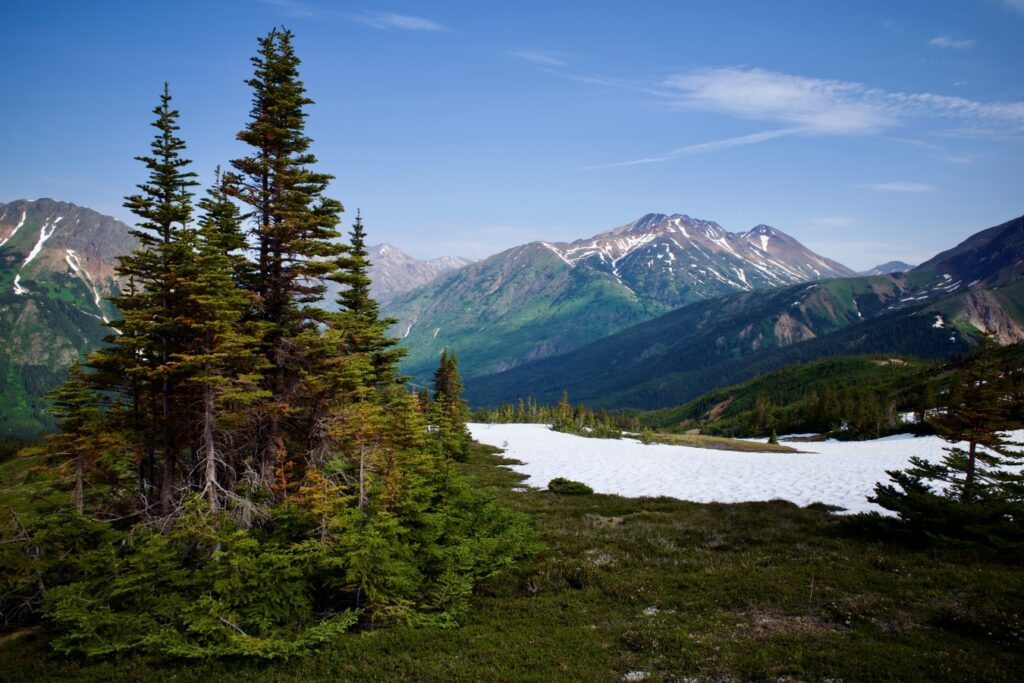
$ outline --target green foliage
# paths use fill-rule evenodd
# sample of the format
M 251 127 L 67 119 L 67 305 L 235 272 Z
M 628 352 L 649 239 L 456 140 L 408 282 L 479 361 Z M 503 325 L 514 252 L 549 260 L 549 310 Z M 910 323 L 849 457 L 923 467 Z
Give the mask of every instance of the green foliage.
M 584 483 L 559 477 L 550 481 L 547 488 L 550 492 L 563 495 L 588 495 L 593 494 L 593 489 Z
M 911 467 L 904 471 L 888 471 L 892 483 L 876 485 L 872 501 L 896 513 L 907 526 L 927 536 L 982 542 L 1015 553 L 1024 551 L 1024 454 L 1019 444 L 1008 441 L 1005 431 L 1019 426 L 1024 418 L 1024 395 L 1021 391 L 1019 374 L 1006 373 L 999 365 L 994 341 L 985 333 L 977 352 L 955 375 L 938 412 L 928 419 L 941 437 L 952 444 L 941 462 L 933 463 L 918 457 L 911 458 Z
M 454 352 L 450 353 L 445 349 L 442 353 L 437 370 L 434 375 L 434 391 L 429 413 L 444 455 L 459 461 L 465 460 L 471 438 L 466 425 L 469 413 L 467 405 L 462 397 L 463 385 L 460 377 L 458 360 Z
M 1020 565 L 977 547 L 922 548 L 888 541 L 877 535 L 851 536 L 840 518 L 820 506 L 799 507 L 782 501 L 736 504 L 698 504 L 666 498 L 626 498 L 608 495 L 560 496 L 541 490 L 514 491 L 523 480 L 487 448 L 474 444 L 469 461 L 456 467 L 479 489 L 497 495 L 502 505 L 532 515 L 546 548 L 529 561 L 479 584 L 459 629 L 439 629 L 400 624 L 333 639 L 307 657 L 280 661 L 238 657 L 184 661 L 128 655 L 113 660 L 51 656 L 48 635 L 28 630 L 7 635 L 0 643 L 4 680 L 15 683 L 57 680 L 140 683 L 157 679 L 194 683 L 300 683 L 409 681 L 618 681 L 632 671 L 645 672 L 650 680 L 677 680 L 682 674 L 700 680 L 807 680 L 956 682 L 970 680 L 1017 682 L 1022 664 L 1024 597 L 1020 590 Z
M 226 657 L 285 659 L 323 646 L 353 627 L 404 624 L 452 626 L 465 616 L 475 585 L 511 567 L 537 547 L 525 516 L 497 507 L 491 497 L 471 489 L 454 469 L 453 460 L 466 458 L 470 445 L 457 358 L 445 353 L 437 375 L 429 431 L 418 399 L 400 383 L 395 363 L 400 356 L 369 293 L 363 226 L 357 219 L 349 246 L 334 242 L 341 204 L 322 196 L 330 176 L 315 173 L 304 126 L 306 99 L 288 31 L 274 30 L 259 42 L 251 123 L 238 137 L 254 147 L 253 155 L 233 162 L 235 173 L 217 179 L 201 202 L 198 228 L 190 226 L 192 177 L 166 86 L 156 111 L 158 133 L 144 162 L 150 177 L 126 203 L 139 217 L 139 249 L 122 259 L 119 272 L 129 283 L 117 303 L 122 315 L 113 344 L 94 353 L 52 395 L 59 432 L 26 454 L 37 464 L 3 528 L 0 615 L 14 624 L 46 618 L 57 653 L 97 658 L 126 655 L 179 659 Z M 327 278 L 344 284 L 338 314 L 319 309 Z M 247 237 L 236 199 L 252 206 Z
M 612 416 L 603 409 L 596 411 L 582 404 L 574 407 L 569 401 L 567 392 L 563 391 L 560 401 L 554 406 L 538 405 L 532 396 L 524 400 L 520 399 L 517 407 L 506 403 L 492 409 L 478 409 L 473 416 L 476 421 L 490 423 L 531 423 L 550 424 L 553 430 L 593 438 L 618 439 L 622 437 L 622 429 L 637 427 L 633 422 L 622 415 Z
M 939 364 L 925 360 L 870 356 L 833 358 L 783 367 L 743 383 L 714 390 L 680 406 L 639 414 L 640 422 L 659 429 L 700 429 L 702 433 L 736 437 L 766 437 L 774 430 L 778 433 L 828 433 L 839 438 L 874 438 L 905 426 L 900 423 L 897 413 L 918 410 L 924 393 L 934 390 L 935 376 L 940 374 Z

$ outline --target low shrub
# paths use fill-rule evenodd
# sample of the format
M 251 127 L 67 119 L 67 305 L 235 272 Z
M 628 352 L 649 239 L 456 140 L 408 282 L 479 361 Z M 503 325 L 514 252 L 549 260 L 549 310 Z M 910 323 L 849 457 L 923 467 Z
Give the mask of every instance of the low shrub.
M 559 477 L 551 480 L 548 485 L 548 490 L 553 493 L 569 495 L 588 495 L 593 493 L 592 488 L 583 483 Z

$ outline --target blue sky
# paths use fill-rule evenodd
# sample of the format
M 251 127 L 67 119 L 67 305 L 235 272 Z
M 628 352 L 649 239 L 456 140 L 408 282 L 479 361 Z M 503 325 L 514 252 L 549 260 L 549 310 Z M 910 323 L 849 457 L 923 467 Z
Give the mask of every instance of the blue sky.
M 947 0 L 760 2 L 530 2 L 328 2 L 324 0 L 268 0 L 188 2 L 58 2 L 6 0 L 0 9 L 0 72 L 4 84 L 0 98 L 0 201 L 50 196 L 129 219 L 119 202 L 144 175 L 135 157 L 149 146 L 151 113 L 164 79 L 169 81 L 195 168 L 209 181 L 214 167 L 244 153 L 233 136 L 245 123 L 250 98 L 245 85 L 257 36 L 282 23 L 294 31 L 304 79 L 313 100 L 308 124 L 321 169 L 336 175 L 331 195 L 363 213 L 372 241 L 389 241 L 419 258 L 451 254 L 480 257 L 532 239 L 573 240 L 625 223 L 649 212 L 686 213 L 740 232 L 763 222 L 788 232 L 823 254 L 860 269 L 894 258 L 917 262 L 981 229 L 1024 214 L 1021 162 L 1024 142 L 1024 0 Z

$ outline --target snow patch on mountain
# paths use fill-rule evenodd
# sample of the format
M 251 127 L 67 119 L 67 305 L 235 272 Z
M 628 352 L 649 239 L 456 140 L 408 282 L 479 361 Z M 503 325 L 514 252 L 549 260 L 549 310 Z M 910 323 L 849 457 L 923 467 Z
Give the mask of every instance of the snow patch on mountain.
M 59 223 L 64 219 L 63 215 L 55 218 L 52 222 L 45 222 L 40 230 L 39 238 L 33 248 L 28 255 L 22 265 L 22 267 L 27 266 L 41 251 L 45 243 L 54 233 Z
M 21 227 L 24 225 L 26 218 L 27 214 L 27 210 L 23 210 L 19 221 L 8 236 L 0 240 L 0 247 L 7 243 L 9 239 L 13 238 Z

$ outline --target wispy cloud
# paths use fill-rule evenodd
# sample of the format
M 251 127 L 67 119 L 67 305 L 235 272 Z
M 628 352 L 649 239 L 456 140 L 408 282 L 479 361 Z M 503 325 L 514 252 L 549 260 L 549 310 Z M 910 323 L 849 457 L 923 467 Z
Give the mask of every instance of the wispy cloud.
M 689 145 L 672 150 L 662 155 L 599 165 L 582 167 L 582 170 L 594 170 L 654 163 L 666 161 L 689 155 L 721 150 L 758 143 L 798 133 L 799 129 L 779 129 Z
M 928 45 L 935 47 L 960 50 L 969 49 L 974 45 L 975 41 L 972 39 L 956 39 L 945 36 L 938 36 L 928 41 Z
M 1024 13 L 1024 0 L 1002 0 L 1003 4 L 1009 8 L 1015 10 L 1019 12 Z
M 816 78 L 745 67 L 702 68 L 671 75 L 655 84 L 633 83 L 571 73 L 538 63 L 538 68 L 573 80 L 642 92 L 680 110 L 715 112 L 737 119 L 773 124 L 775 128 L 756 133 L 684 146 L 659 154 L 631 160 L 584 167 L 594 169 L 662 162 L 684 156 L 758 143 L 785 136 L 880 136 L 911 127 L 918 128 L 926 120 L 947 120 L 957 124 L 936 134 L 960 138 L 984 137 L 990 140 L 996 131 L 1008 140 L 1019 141 L 1024 138 L 1024 102 L 983 102 L 932 93 L 908 93 L 871 87 L 862 83 Z M 920 143 L 941 152 L 941 147 Z
M 518 50 L 510 54 L 517 59 L 535 64 L 552 67 L 566 67 L 568 64 L 565 57 L 562 53 L 540 50 Z
M 755 69 L 731 67 L 699 70 L 666 78 L 665 86 L 674 93 L 675 102 L 679 107 L 720 112 L 738 118 L 789 124 L 811 134 L 871 134 L 895 127 L 913 118 L 946 118 L 1006 126 L 1024 131 L 1024 102 L 978 102 L 963 98 L 925 93 L 908 93 L 888 91 L 858 83 L 814 78 Z
M 869 95 L 873 92 L 861 84 L 818 79 L 763 70 L 728 67 L 703 69 L 668 77 L 663 83 L 679 107 L 719 112 L 739 118 L 788 124 L 809 132 L 828 134 L 870 133 L 892 125 L 893 114 Z
M 882 22 L 882 27 L 886 30 L 898 34 L 903 34 L 904 30 L 901 24 L 894 20 L 890 19 L 887 19 Z
M 858 188 L 877 191 L 903 193 L 926 193 L 933 192 L 936 188 L 929 184 L 921 182 L 907 181 L 889 181 L 891 182 L 873 183 L 861 183 L 854 186 Z
M 285 16 L 292 18 L 298 18 L 302 19 L 319 17 L 322 13 L 319 8 L 309 3 L 298 0 L 256 0 L 260 3 L 278 9 Z
M 449 31 L 448 27 L 432 20 L 421 17 L 391 13 L 384 13 L 376 12 L 357 15 L 356 20 L 375 28 L 389 30 L 393 29 L 415 31 L 440 32 Z

